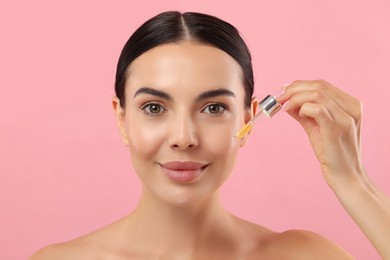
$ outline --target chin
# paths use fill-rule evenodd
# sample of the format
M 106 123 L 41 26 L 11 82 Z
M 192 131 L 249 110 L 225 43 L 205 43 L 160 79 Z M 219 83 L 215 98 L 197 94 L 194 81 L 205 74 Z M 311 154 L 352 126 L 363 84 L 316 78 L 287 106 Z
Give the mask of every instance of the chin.
M 164 201 L 172 206 L 180 208 L 190 208 L 196 206 L 205 202 L 212 198 L 215 194 L 215 191 L 210 191 L 205 187 L 198 186 L 196 187 L 183 186 L 179 187 L 175 187 L 165 191 L 160 191 L 160 198 Z

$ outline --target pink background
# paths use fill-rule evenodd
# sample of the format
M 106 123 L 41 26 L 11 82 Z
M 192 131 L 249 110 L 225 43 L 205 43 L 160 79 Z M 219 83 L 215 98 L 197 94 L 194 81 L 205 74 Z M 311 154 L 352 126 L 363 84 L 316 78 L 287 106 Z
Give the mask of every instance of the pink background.
M 258 97 L 279 92 L 280 86 L 297 79 L 324 79 L 360 98 L 364 102 L 363 155 L 366 169 L 380 188 L 389 194 L 390 185 L 388 157 L 390 122 L 387 106 L 390 95 L 390 85 L 387 78 L 390 74 L 390 3 L 384 0 L 368 1 L 337 0 L 317 1 L 308 0 L 242 1 L 145 1 L 120 1 L 101 4 L 96 1 L 68 1 L 55 4 L 51 1 L 9 1 L 0 4 L 1 47 L 0 52 L 0 203 L 0 259 L 23 259 L 44 245 L 67 240 L 96 229 L 121 217 L 133 209 L 140 193 L 140 184 L 132 170 L 128 152 L 120 140 L 110 103 L 113 93 L 115 67 L 120 50 L 130 35 L 143 21 L 164 10 L 199 11 L 219 16 L 237 26 L 252 51 Z M 279 231 L 295 228 L 313 230 L 333 240 L 349 251 L 358 259 L 380 259 L 376 252 L 342 208 L 323 180 L 316 160 L 304 132 L 296 122 L 283 112 L 270 121 L 264 121 L 257 125 L 247 146 L 243 148 L 234 173 L 223 188 L 223 204 L 234 213 L 244 218 Z

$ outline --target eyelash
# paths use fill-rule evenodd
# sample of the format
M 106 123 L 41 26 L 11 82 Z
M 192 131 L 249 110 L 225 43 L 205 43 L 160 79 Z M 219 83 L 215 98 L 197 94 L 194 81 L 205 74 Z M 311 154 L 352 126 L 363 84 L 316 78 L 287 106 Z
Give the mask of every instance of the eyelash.
M 155 102 L 151 102 L 143 105 L 139 108 L 148 116 L 152 116 L 150 117 L 158 116 L 167 111 L 166 110 L 161 104 Z M 207 105 L 201 110 L 201 112 L 205 112 L 213 116 L 220 116 L 224 114 L 225 112 L 229 110 L 227 106 L 223 104 L 217 103 L 211 103 Z M 206 110 L 212 108 L 210 107 L 214 106 L 218 107 L 218 111 L 216 113 L 212 112 L 206 112 Z M 155 106 L 159 108 L 159 111 L 157 112 L 151 112 L 150 110 L 152 106 Z
M 148 116 L 158 116 L 165 112 L 166 112 L 166 110 L 161 104 L 154 102 L 149 102 L 151 103 L 147 103 L 141 106 L 140 109 Z M 163 111 L 155 112 L 151 112 L 150 109 L 153 106 L 160 108 L 158 109 Z
M 214 106 L 218 107 L 220 111 L 216 112 L 217 113 L 207 112 L 207 113 L 212 115 L 213 116 L 220 116 L 224 114 L 225 112 L 229 110 L 227 106 L 223 104 L 217 103 L 210 103 L 212 104 L 208 104 L 204 109 L 203 107 L 202 112 L 205 112 L 206 109 L 210 109 L 210 107 Z

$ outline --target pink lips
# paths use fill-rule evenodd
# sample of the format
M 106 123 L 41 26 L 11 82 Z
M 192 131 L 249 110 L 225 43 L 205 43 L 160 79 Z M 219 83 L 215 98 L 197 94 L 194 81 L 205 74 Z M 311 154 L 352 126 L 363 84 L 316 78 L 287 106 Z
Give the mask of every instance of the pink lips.
M 193 181 L 203 173 L 208 164 L 201 163 L 197 162 L 185 161 L 173 161 L 161 164 L 160 164 L 162 171 L 167 177 L 176 182 L 184 183 Z

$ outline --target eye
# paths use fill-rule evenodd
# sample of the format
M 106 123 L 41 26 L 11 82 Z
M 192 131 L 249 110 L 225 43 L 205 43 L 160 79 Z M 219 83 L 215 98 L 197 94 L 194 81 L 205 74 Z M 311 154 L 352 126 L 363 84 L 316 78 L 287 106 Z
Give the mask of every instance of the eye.
M 157 116 L 165 112 L 166 110 L 163 106 L 157 103 L 148 103 L 140 107 L 141 109 L 146 115 L 151 116 Z
M 223 114 L 227 109 L 227 107 L 226 106 L 221 104 L 214 103 L 206 106 L 202 111 L 216 116 Z

